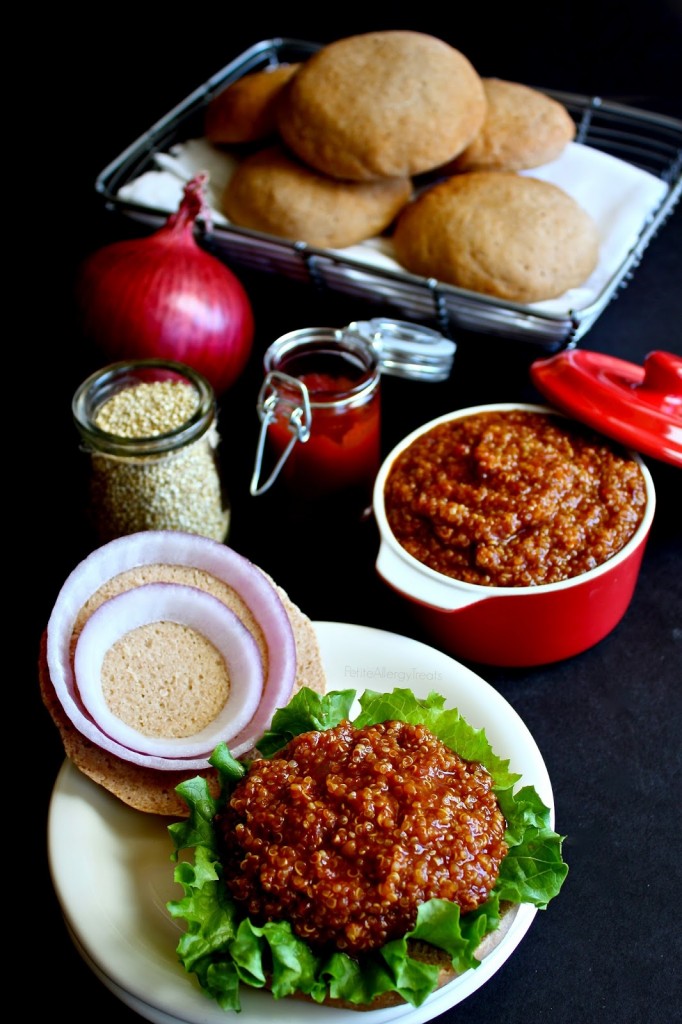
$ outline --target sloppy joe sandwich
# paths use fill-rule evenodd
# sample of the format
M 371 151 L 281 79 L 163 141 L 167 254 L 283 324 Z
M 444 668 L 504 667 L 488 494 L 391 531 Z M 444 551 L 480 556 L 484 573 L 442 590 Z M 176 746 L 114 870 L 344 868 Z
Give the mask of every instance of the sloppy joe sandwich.
M 248 753 L 275 713 L 302 685 L 324 692 L 325 679 L 317 640 L 310 620 L 264 571 L 228 547 L 200 536 L 171 531 L 151 531 L 120 538 L 95 550 L 75 568 L 60 590 L 42 640 L 39 661 L 39 679 L 43 701 L 59 730 L 67 756 L 85 774 L 131 806 L 146 812 L 178 816 L 187 811 L 174 789 L 184 779 L 200 774 L 214 787 L 217 776 L 208 759 L 217 742 L 225 740 L 236 757 Z
M 359 697 L 360 713 L 351 719 L 357 692 L 343 689 L 322 696 L 304 688 L 276 715 L 251 758 L 237 762 L 222 743 L 210 758 L 220 775 L 221 793 L 211 797 L 202 778 L 182 783 L 177 790 L 189 805 L 189 819 L 168 826 L 179 862 L 174 875 L 186 895 L 167 904 L 170 914 L 188 923 L 176 949 L 180 960 L 223 1009 L 241 1010 L 240 985 L 269 989 L 275 998 L 293 997 L 353 1010 L 369 1010 L 409 1003 L 416 1006 L 462 971 L 476 968 L 512 925 L 519 903 L 544 909 L 560 889 L 568 869 L 561 856 L 562 838 L 550 827 L 550 812 L 530 785 L 514 793 L 519 777 L 492 750 L 482 730 L 475 730 L 435 692 L 423 700 L 400 688 L 386 694 L 366 691 Z M 190 849 L 200 871 L 186 863 Z

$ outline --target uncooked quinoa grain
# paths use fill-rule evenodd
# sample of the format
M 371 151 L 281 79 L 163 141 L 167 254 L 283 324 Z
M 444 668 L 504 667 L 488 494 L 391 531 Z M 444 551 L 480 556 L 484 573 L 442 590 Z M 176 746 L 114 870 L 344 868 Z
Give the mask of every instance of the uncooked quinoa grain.
M 158 436 L 180 427 L 196 412 L 199 404 L 198 395 L 182 381 L 166 380 L 149 383 L 141 383 L 118 392 L 99 409 L 95 421 L 98 428 L 116 436 L 126 438 L 145 438 Z
M 211 423 L 206 432 L 196 439 L 172 451 L 141 455 L 134 454 L 122 456 L 92 450 L 90 490 L 92 512 L 102 541 L 142 530 L 168 529 L 200 534 L 221 541 L 225 540 L 229 524 L 229 510 L 224 499 L 217 464 L 216 451 L 219 439 L 215 423 Z M 158 438 L 182 427 L 197 411 L 199 400 L 193 389 L 182 381 L 160 380 L 123 389 L 106 401 L 98 411 L 94 421 L 97 428 L 123 439 Z

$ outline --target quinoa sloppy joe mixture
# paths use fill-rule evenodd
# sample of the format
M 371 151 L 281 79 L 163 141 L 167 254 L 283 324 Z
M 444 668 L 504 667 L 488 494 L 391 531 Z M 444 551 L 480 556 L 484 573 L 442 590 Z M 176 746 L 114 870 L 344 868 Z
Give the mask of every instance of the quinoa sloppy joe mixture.
M 506 853 L 505 820 L 497 802 L 490 773 L 480 764 L 465 761 L 425 727 L 393 720 L 358 729 L 346 721 L 325 731 L 304 733 L 290 741 L 273 759 L 255 759 L 215 820 L 227 888 L 254 921 L 287 920 L 300 937 L 316 949 L 336 948 L 352 956 L 378 948 L 413 928 L 419 905 L 434 897 L 457 903 L 464 914 L 485 903 L 497 880 L 500 864 Z
M 385 483 L 384 501 L 388 523 L 400 545 L 415 558 L 439 573 L 473 584 L 504 587 L 550 584 L 582 574 L 608 560 L 628 542 L 643 518 L 646 502 L 645 480 L 636 461 L 613 444 L 588 429 L 548 414 L 523 410 L 502 410 L 476 414 L 439 424 L 416 439 L 396 458 Z

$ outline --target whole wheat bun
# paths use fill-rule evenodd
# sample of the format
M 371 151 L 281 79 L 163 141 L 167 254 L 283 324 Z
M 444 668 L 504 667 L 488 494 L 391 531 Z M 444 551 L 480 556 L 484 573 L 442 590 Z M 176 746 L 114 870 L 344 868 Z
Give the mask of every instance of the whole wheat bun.
M 526 303 L 553 298 L 583 284 L 598 264 L 600 238 L 593 218 L 575 199 L 555 184 L 512 171 L 472 171 L 449 177 L 424 190 L 399 213 L 393 239 L 397 259 L 408 272 L 510 301 Z
M 368 181 L 341 181 L 316 171 L 292 156 L 281 145 L 272 145 L 252 154 L 240 163 L 226 187 L 221 199 L 221 209 L 234 224 L 319 247 L 342 248 L 380 234 L 388 227 L 412 195 L 411 178 L 399 177 Z
M 299 68 L 298 62 L 270 67 L 263 70 L 250 73 L 232 83 L 212 98 L 206 109 L 204 117 L 204 127 L 206 138 L 215 144 L 239 144 L 259 141 L 276 134 L 276 108 L 282 89 Z
M 487 100 L 487 113 L 481 130 L 472 142 L 449 164 L 443 168 L 443 173 L 459 173 L 477 170 L 500 170 L 515 171 L 537 167 L 557 159 L 576 135 L 576 124 L 563 104 L 546 94 L 523 84 L 496 78 L 482 78 Z
M 487 106 L 482 81 L 467 57 L 448 43 L 428 34 L 407 30 L 385 30 L 350 36 L 330 43 L 307 59 L 283 89 L 277 107 L 278 130 L 285 145 L 305 163 L 322 173 L 339 179 L 360 181 L 380 178 L 409 177 L 432 169 L 453 158 L 471 142 L 482 126 Z
M 153 769 L 134 764 L 109 753 L 82 735 L 75 727 L 64 710 L 51 682 L 47 658 L 47 629 L 41 639 L 38 663 L 39 686 L 43 702 L 59 731 L 66 755 L 80 771 L 133 808 L 147 813 L 186 818 L 189 810 L 174 789 L 183 781 L 201 774 L 207 779 L 212 792 L 218 793 L 217 775 L 213 769 L 176 771 Z M 230 586 L 206 572 L 183 566 L 150 564 L 128 570 L 113 577 L 97 590 L 83 607 L 75 623 L 71 646 L 73 651 L 78 636 L 88 618 L 105 600 L 134 586 L 152 582 L 173 582 L 197 586 L 221 600 L 236 613 L 254 636 L 265 667 L 267 663 L 267 648 L 264 637 L 248 606 Z M 311 621 L 266 572 L 261 571 L 277 591 L 289 618 L 294 634 L 297 663 L 294 693 L 304 685 L 324 694 L 326 682 L 317 638 Z M 169 708 L 168 736 L 173 734 L 172 708 Z

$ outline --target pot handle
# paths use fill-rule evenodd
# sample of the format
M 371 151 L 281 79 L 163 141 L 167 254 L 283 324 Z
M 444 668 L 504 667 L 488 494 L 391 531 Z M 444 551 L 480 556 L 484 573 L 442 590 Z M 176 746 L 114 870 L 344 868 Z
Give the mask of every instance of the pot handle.
M 379 575 L 393 588 L 410 599 L 443 611 L 454 611 L 487 599 L 478 593 L 481 588 L 444 577 L 440 581 L 432 571 L 423 571 L 416 566 L 407 563 L 386 541 L 381 540 L 375 567 Z

